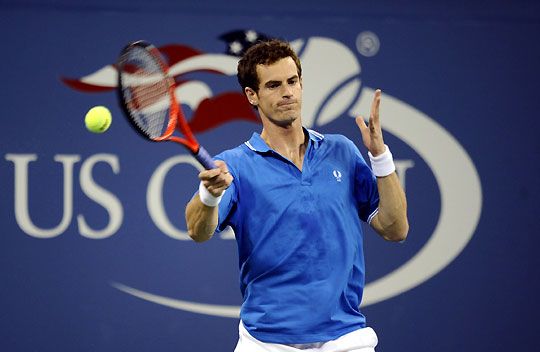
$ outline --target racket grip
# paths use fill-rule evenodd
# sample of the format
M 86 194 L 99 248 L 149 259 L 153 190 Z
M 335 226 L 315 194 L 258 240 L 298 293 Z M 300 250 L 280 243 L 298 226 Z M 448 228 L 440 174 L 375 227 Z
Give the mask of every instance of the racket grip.
M 216 168 L 215 162 L 214 161 L 207 151 L 201 146 L 199 146 L 199 150 L 198 153 L 194 154 L 194 156 L 201 165 L 207 170 L 213 169 Z

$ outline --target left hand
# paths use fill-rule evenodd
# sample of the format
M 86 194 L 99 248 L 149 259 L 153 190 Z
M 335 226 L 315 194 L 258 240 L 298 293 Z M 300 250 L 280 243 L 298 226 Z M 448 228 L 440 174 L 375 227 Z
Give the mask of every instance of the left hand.
M 367 126 L 362 116 L 356 117 L 355 121 L 359 128 L 362 136 L 363 143 L 373 156 L 377 156 L 381 154 L 385 151 L 385 147 L 383 139 L 379 116 L 379 109 L 382 93 L 380 89 L 376 89 L 371 108 L 369 122 Z

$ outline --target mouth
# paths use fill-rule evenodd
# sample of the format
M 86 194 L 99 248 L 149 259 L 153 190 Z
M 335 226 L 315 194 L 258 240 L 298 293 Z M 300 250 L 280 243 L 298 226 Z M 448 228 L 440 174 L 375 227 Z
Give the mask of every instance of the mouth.
M 289 107 L 295 105 L 296 105 L 297 102 L 294 100 L 289 100 L 285 101 L 282 101 L 277 104 L 279 108 L 280 107 Z

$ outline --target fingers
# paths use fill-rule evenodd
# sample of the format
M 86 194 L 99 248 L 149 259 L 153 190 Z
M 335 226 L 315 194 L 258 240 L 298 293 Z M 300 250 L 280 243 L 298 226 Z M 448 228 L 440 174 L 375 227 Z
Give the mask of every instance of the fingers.
M 384 143 L 382 137 L 382 133 L 379 116 L 379 109 L 381 100 L 382 92 L 379 88 L 375 92 L 372 102 L 370 111 L 370 115 L 368 123 L 366 124 L 365 120 L 362 116 L 358 116 L 355 121 L 360 130 L 362 137 L 363 142 L 370 152 L 374 153 L 378 153 L 382 147 L 384 149 Z
M 212 195 L 217 196 L 221 195 L 223 191 L 229 187 L 232 182 L 233 178 L 228 169 L 226 163 L 220 160 L 216 160 L 216 168 L 208 170 L 204 170 L 200 172 L 198 176 L 203 184 Z
M 218 176 L 222 173 L 222 170 L 218 168 L 214 168 L 216 169 L 205 170 L 200 172 L 199 174 L 199 178 L 204 181 L 212 179 Z
M 228 168 L 225 162 L 221 160 L 216 160 L 215 163 L 217 167 L 225 173 L 229 173 Z
M 371 107 L 370 116 L 370 124 L 374 123 L 378 124 L 379 122 L 379 110 L 382 92 L 380 89 L 377 89 L 374 96 Z
M 355 119 L 355 121 L 357 125 L 360 129 L 362 131 L 367 129 L 368 128 L 363 117 L 361 116 L 357 116 Z
M 382 94 L 382 91 L 379 89 L 378 88 L 375 92 L 374 97 L 372 103 L 371 110 L 372 116 L 374 113 L 378 113 L 378 111 Z
M 359 116 L 355 118 L 355 121 L 360 130 L 361 133 L 363 137 L 369 135 L 369 128 L 365 121 L 365 119 L 361 116 Z
M 208 170 L 203 170 L 203 171 L 199 173 L 199 178 L 204 181 L 205 180 L 209 180 L 225 174 L 229 174 L 229 172 L 227 166 L 224 162 L 220 160 L 216 160 L 215 162 L 216 168 Z
M 362 138 L 362 140 L 365 146 L 369 149 L 370 143 L 371 145 L 371 140 L 369 128 L 366 124 L 364 118 L 361 116 L 355 117 L 355 121 L 360 130 Z

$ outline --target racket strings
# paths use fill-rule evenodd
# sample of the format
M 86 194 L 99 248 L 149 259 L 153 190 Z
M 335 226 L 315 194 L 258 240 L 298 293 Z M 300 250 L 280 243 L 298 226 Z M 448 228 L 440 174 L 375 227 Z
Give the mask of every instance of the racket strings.
M 169 110 L 168 91 L 168 85 L 163 81 L 150 85 L 142 85 L 131 87 L 131 99 L 128 103 L 133 111 L 137 112 L 136 123 L 152 137 L 157 137 L 161 136 L 168 121 Z
M 139 48 L 135 48 L 125 53 L 120 69 L 122 92 L 130 116 L 141 131 L 152 139 L 160 137 L 166 132 L 169 121 L 170 109 L 170 98 L 171 78 L 166 75 L 159 64 L 154 58 L 143 49 Z

